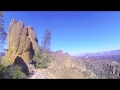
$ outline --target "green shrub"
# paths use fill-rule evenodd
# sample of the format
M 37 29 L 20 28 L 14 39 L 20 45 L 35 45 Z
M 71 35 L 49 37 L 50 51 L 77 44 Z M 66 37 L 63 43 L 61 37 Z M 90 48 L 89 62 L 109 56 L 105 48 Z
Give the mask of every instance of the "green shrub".
M 25 73 L 23 73 L 22 68 L 20 66 L 16 65 L 14 67 L 13 65 L 10 69 L 9 67 L 7 73 L 6 78 L 9 79 L 26 79 L 27 77 Z
M 2 65 L 0 65 L 0 79 L 5 79 L 6 74 L 7 70 L 7 67 L 6 67 Z
M 27 77 L 25 73 L 23 73 L 21 67 L 16 65 L 17 66 L 13 66 L 9 68 L 5 67 L 7 66 L 0 65 L 0 79 L 26 79 Z
M 48 54 L 43 52 L 41 53 L 40 53 L 36 55 L 33 57 L 33 61 L 35 64 L 36 68 L 40 68 L 40 69 L 44 68 L 48 68 L 50 60 L 49 60 L 50 58 L 50 54 Z

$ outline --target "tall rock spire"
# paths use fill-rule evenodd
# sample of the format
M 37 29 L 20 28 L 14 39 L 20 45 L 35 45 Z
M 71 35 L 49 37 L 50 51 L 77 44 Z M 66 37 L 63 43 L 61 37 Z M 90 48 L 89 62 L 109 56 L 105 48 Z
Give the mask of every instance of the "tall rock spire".
M 27 64 L 31 63 L 33 55 L 38 51 L 41 49 L 39 49 L 38 40 L 35 33 L 33 28 L 30 26 L 27 27 L 23 25 L 25 24 L 20 20 L 21 21 L 17 21 L 13 18 L 8 29 L 8 51 L 7 49 L 6 54 L 5 56 L 3 61 L 2 59 L 2 63 L 7 66 L 10 65 L 11 65 L 15 62 L 16 58 L 16 57 L 20 57 L 25 63 L 26 64 Z

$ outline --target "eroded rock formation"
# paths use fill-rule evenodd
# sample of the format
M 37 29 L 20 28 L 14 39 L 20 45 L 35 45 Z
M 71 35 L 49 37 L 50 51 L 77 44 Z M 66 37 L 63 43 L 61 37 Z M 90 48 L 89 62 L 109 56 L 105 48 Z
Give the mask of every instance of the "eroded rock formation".
M 22 21 L 16 21 L 15 19 L 11 19 L 13 20 L 10 23 L 10 25 L 8 29 L 8 36 L 7 41 L 8 39 L 7 43 L 8 41 L 8 48 L 6 52 L 6 54 L 4 58 L 4 60 L 2 60 L 2 63 L 7 66 L 8 65 L 9 65 L 13 64 L 15 60 L 18 56 L 23 59 L 26 64 L 32 63 L 31 62 L 32 58 L 35 53 L 41 49 L 39 49 L 38 40 L 35 33 L 33 28 L 30 26 L 26 27 Z

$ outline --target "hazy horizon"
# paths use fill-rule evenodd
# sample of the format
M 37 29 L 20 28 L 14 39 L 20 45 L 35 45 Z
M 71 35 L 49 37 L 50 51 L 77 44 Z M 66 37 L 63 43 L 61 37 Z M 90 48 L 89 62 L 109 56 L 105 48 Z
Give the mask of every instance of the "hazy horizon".
M 8 27 L 12 18 L 15 18 L 17 20 L 21 20 L 24 22 L 25 26 L 29 26 L 29 25 L 33 27 L 37 36 L 39 43 L 39 45 L 41 45 L 42 37 L 46 28 L 50 30 L 52 34 L 51 43 L 51 50 L 55 51 L 59 50 L 63 50 L 63 52 L 67 52 L 71 55 L 76 55 L 84 53 L 91 53 L 104 51 L 108 51 L 113 50 L 120 49 L 120 41 L 119 43 L 120 37 L 120 12 L 118 11 L 5 11 L 4 15 L 4 19 L 5 23 L 4 22 L 6 32 L 8 31 Z

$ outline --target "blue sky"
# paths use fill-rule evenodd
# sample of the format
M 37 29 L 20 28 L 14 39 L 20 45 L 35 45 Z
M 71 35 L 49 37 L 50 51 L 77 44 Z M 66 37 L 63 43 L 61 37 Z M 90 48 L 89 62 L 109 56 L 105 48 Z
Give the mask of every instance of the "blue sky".
M 17 20 L 21 20 L 24 22 L 25 26 L 27 26 L 31 25 L 34 29 L 36 33 L 37 37 L 39 41 L 39 45 L 41 45 L 42 37 L 46 28 L 50 30 L 52 34 L 51 43 L 51 49 L 54 51 L 59 50 L 63 50 L 63 52 L 67 52 L 72 55 L 75 55 L 83 53 L 89 53 L 94 52 L 107 51 L 111 50 L 120 49 L 120 12 L 118 11 L 5 11 L 4 15 L 4 19 L 5 23 L 4 22 L 6 32 L 8 31 L 8 27 L 12 18 L 15 18 Z

